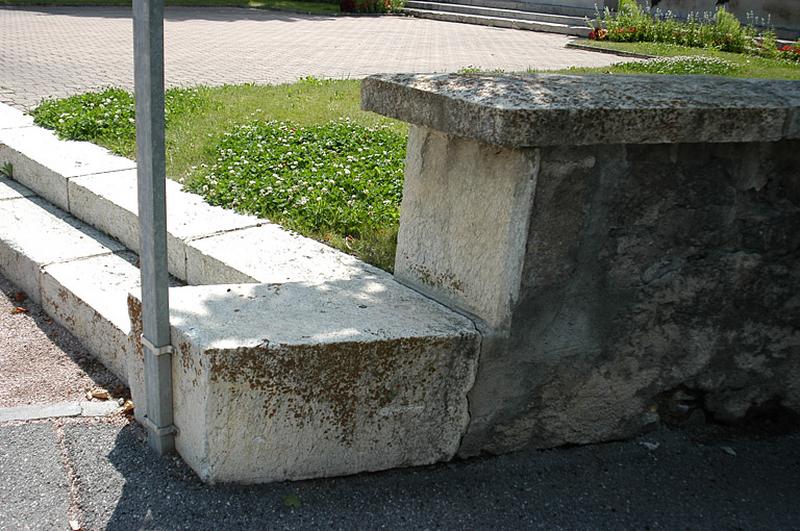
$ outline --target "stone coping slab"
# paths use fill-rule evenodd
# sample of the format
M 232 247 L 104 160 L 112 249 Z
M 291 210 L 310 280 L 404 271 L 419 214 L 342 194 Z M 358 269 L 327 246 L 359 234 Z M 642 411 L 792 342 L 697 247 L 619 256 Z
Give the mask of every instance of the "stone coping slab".
M 318 283 L 368 277 L 389 277 L 388 273 L 365 263 L 358 259 L 314 240 L 288 231 L 275 224 L 265 223 L 261 226 L 228 232 L 215 236 L 189 241 L 186 246 L 187 282 L 192 285 L 202 284 L 256 282 L 267 283 L 299 282 Z
M 523 75 L 455 74 L 381 74 L 366 78 L 362 85 L 362 109 L 454 135 L 510 148 L 563 145 L 628 144 L 773 141 L 800 138 L 800 82 L 753 79 L 735 79 L 699 76 L 640 76 L 535 74 Z

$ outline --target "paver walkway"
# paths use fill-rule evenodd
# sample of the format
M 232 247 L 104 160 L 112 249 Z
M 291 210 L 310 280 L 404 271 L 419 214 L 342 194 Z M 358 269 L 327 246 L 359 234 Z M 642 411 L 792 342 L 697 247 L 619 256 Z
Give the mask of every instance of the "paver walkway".
M 542 69 L 605 65 L 623 60 L 616 56 L 564 48 L 572 38 L 560 35 L 453 23 L 396 16 L 372 17 L 329 17 L 235 8 L 166 8 L 165 21 L 166 75 L 168 86 L 205 84 L 290 82 L 304 76 L 331 77 L 359 77 L 378 72 L 413 72 L 453 71 L 469 66 L 506 70 Z M 0 101 L 20 107 L 33 106 L 45 96 L 62 96 L 111 85 L 132 88 L 133 79 L 132 54 L 132 25 L 130 9 L 109 7 L 0 9 Z

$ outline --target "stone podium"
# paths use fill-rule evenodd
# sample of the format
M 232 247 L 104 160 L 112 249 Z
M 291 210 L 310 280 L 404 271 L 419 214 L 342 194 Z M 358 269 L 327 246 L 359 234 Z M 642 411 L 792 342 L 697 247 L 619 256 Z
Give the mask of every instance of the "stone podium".
M 660 421 L 733 421 L 773 414 L 796 420 L 800 399 L 800 83 L 697 77 L 645 76 L 477 75 L 379 75 L 365 79 L 362 89 L 362 108 L 411 123 L 395 275 L 401 282 L 473 318 L 483 336 L 477 380 L 469 396 L 471 421 L 460 450 L 461 455 L 609 440 L 631 436 Z

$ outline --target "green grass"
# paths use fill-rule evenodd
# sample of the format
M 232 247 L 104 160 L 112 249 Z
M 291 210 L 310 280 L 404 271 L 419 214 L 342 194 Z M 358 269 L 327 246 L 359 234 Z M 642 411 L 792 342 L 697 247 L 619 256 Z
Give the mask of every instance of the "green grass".
M 800 80 L 800 63 L 791 61 L 726 52 L 707 48 L 697 48 L 660 43 L 644 42 L 635 42 L 631 43 L 587 40 L 579 40 L 578 44 L 603 49 L 634 53 L 657 57 L 698 56 L 719 59 L 731 64 L 736 68 L 724 73 L 717 74 L 731 77 L 752 78 L 762 78 L 792 80 Z M 607 67 L 585 68 L 571 68 L 564 71 L 571 73 L 635 73 L 633 68 L 625 64 L 632 62 L 621 59 L 619 64 Z
M 171 6 L 222 7 L 235 7 L 258 8 L 305 13 L 329 15 L 340 13 L 339 4 L 321 1 L 320 2 L 301 0 L 165 0 L 165 5 Z M 0 0 L 0 6 L 131 6 L 131 0 Z
M 333 245 L 387 270 L 392 270 L 397 230 L 407 125 L 360 110 L 360 82 L 355 80 L 322 80 L 307 78 L 294 84 L 273 86 L 245 85 L 168 90 L 167 95 L 167 176 L 181 182 L 213 203 L 260 215 Z M 135 157 L 134 103 L 130 94 L 117 88 L 104 91 L 44 102 L 32 112 L 37 124 L 54 129 L 64 138 L 92 141 L 126 157 Z M 254 150 L 266 137 L 274 150 Z M 298 193 L 301 185 L 307 193 Z M 275 173 L 282 179 L 276 183 Z
M 399 222 L 399 208 L 402 191 L 406 136 L 393 130 L 391 125 L 364 126 L 348 120 L 339 120 L 316 125 L 300 126 L 292 122 L 256 121 L 235 127 L 215 149 L 215 160 L 210 164 L 203 164 L 194 171 L 189 189 L 202 195 L 212 204 L 221 205 L 281 222 L 285 226 L 305 234 L 341 237 L 347 249 L 358 248 L 362 240 L 375 241 L 387 237 L 394 239 Z M 369 254 L 369 260 L 385 268 L 392 265 Z M 360 255 L 367 255 L 361 247 Z

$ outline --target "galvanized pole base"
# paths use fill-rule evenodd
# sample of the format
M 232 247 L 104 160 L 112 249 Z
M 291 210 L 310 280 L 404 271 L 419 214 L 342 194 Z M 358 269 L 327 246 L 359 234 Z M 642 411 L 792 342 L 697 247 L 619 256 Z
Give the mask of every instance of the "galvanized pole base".
M 164 134 L 163 0 L 133 0 L 134 26 L 134 46 L 137 152 L 141 279 L 145 392 L 147 399 L 146 424 L 150 446 L 161 455 L 175 450 L 172 399 L 171 356 L 169 316 L 166 226 L 165 153 Z

